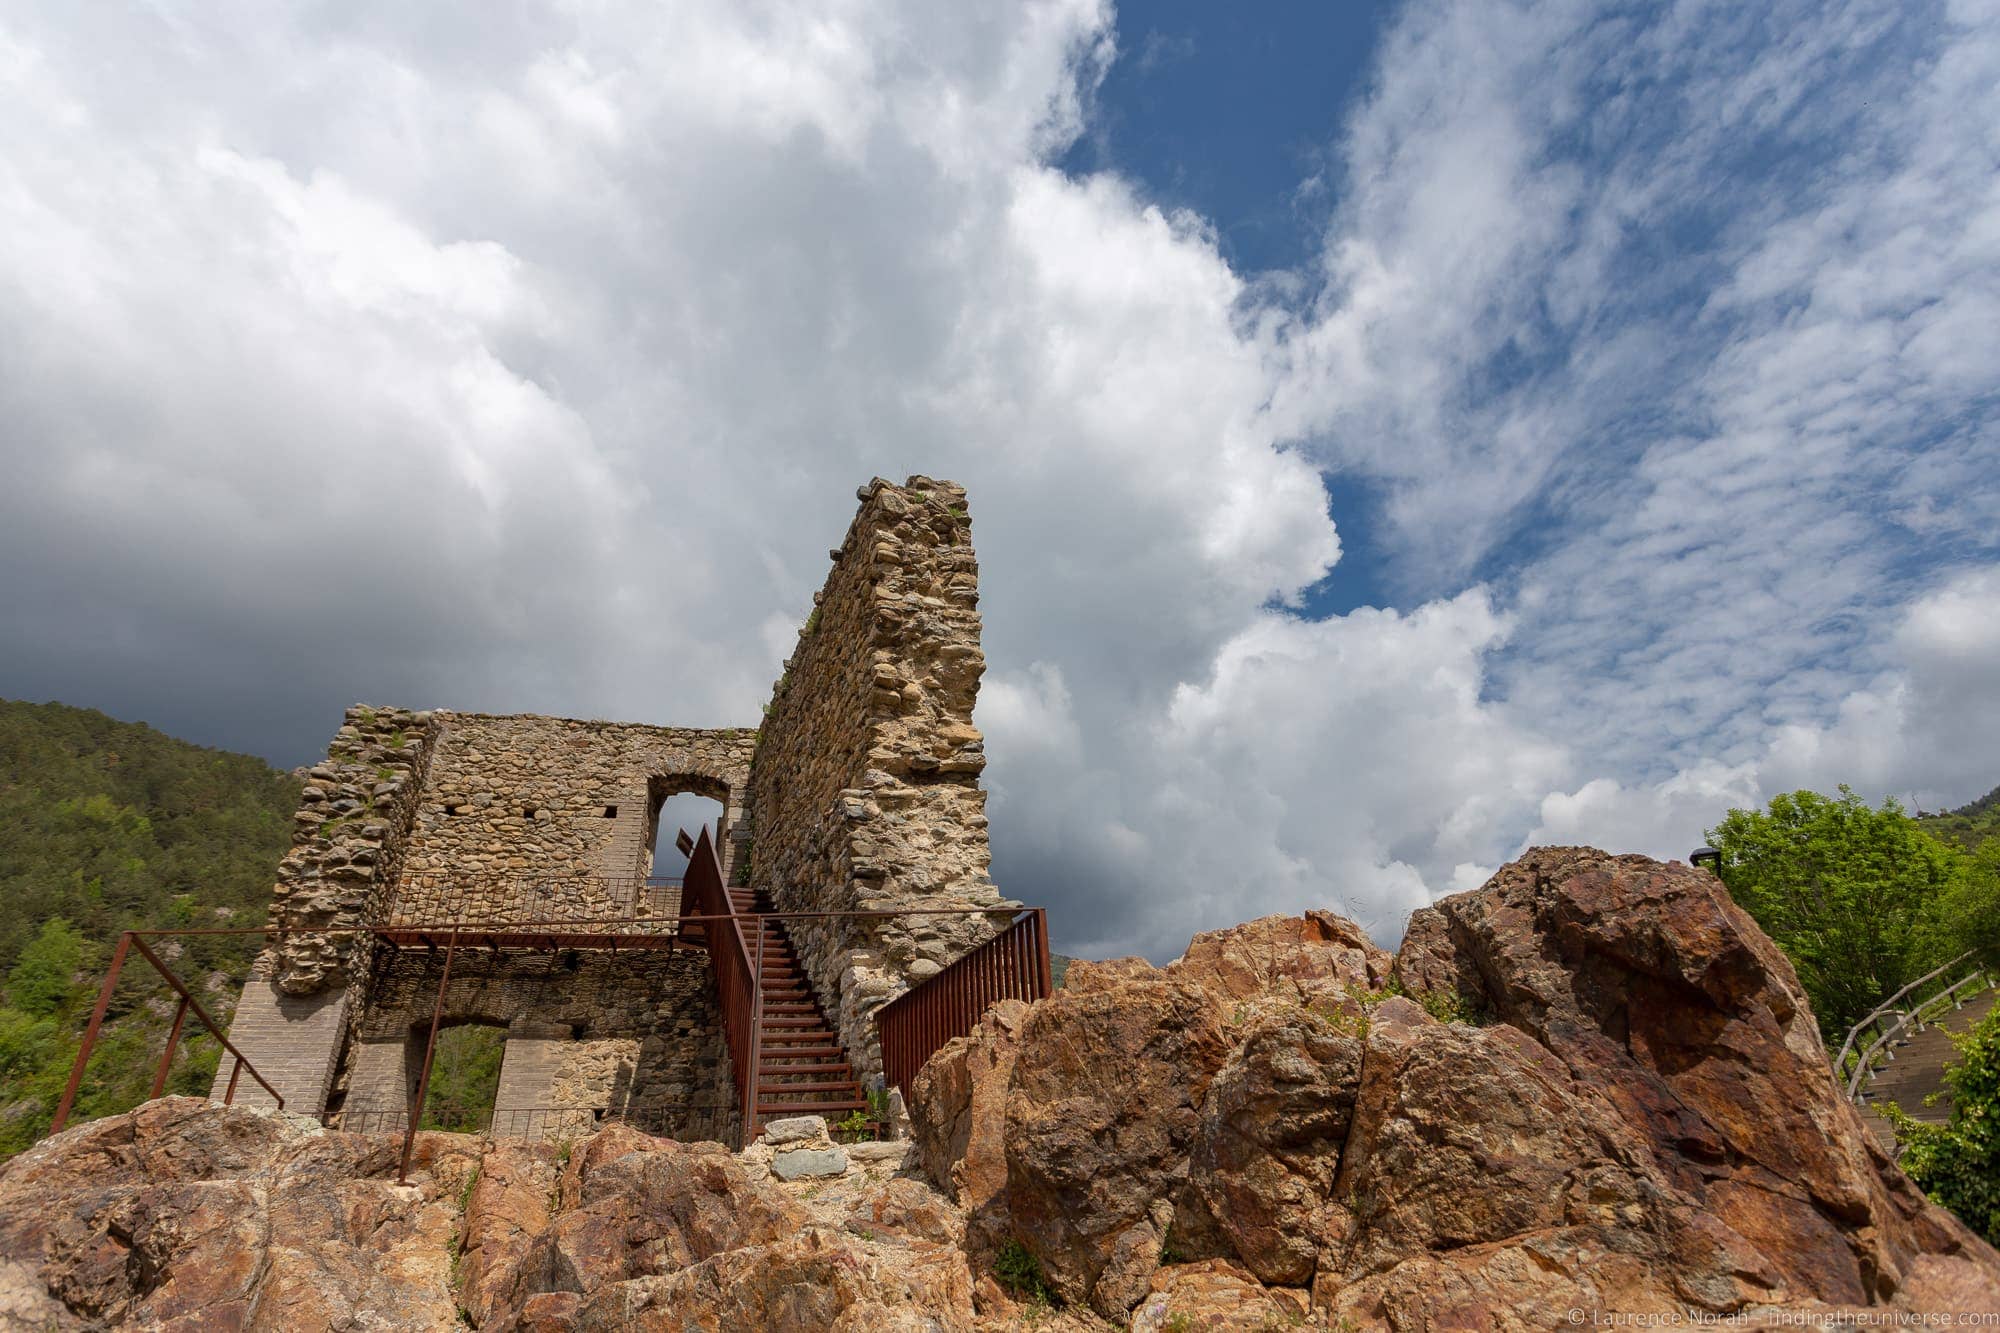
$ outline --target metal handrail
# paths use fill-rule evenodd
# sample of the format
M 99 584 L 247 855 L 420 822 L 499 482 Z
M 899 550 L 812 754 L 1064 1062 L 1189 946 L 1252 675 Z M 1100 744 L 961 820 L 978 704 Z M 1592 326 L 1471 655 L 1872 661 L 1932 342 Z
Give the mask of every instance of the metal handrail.
M 691 852 L 684 885 L 685 895 L 704 917 L 723 922 L 723 929 L 703 929 L 722 1014 L 725 1039 L 735 1069 L 742 1110 L 742 1136 L 745 1143 L 755 1136 L 756 1085 L 759 1068 L 763 1001 L 761 978 L 763 962 L 763 930 L 753 922 L 756 938 L 754 951 L 745 930 L 746 914 L 737 912 L 723 880 L 719 857 L 704 825 Z
M 1027 909 L 1020 917 L 934 974 L 878 1007 L 875 1018 L 884 1061 L 885 1082 L 908 1093 L 910 1082 L 931 1056 L 954 1038 L 969 1034 L 989 1007 L 1003 999 L 1040 1000 L 1052 993 L 1051 966 L 1045 909 Z
M 1952 983 L 1904 1008 L 1904 1000 L 1975 956 L 1968 951 L 1904 986 L 1851 1028 L 1832 1063 L 1837 1077 L 1844 1079 L 1847 1098 L 1858 1102 L 1863 1098 L 1862 1085 L 1875 1075 L 1879 1055 L 1893 1060 L 1892 1048 L 1914 1024 L 1920 1032 L 1928 1023 L 1927 1015 L 1941 1005 L 1963 1006 L 1958 993 L 1967 987 L 1974 993 L 1996 984 L 1992 971 L 1979 962 Z M 1865 1046 L 1860 1044 L 1872 1031 L 1873 1035 Z
M 52 1120 L 50 1136 L 61 1133 L 66 1126 L 129 950 L 135 948 L 181 999 L 153 1081 L 151 1097 L 162 1095 L 187 1014 L 191 1011 L 234 1061 L 223 1103 L 232 1104 L 241 1075 L 246 1071 L 274 1100 L 278 1109 L 283 1110 L 285 1100 L 229 1038 L 183 983 L 141 937 L 142 932 L 129 930 L 122 932 L 87 1023 L 86 1030 Z

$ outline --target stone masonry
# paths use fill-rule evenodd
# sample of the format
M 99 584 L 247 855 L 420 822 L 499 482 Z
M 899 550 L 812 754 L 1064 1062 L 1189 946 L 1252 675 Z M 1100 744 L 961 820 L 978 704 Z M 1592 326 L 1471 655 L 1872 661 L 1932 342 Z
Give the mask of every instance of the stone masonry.
M 558 920 L 573 917 L 628 916 L 649 905 L 668 920 L 679 910 L 677 893 L 643 903 L 628 896 L 650 866 L 658 806 L 670 794 L 689 790 L 724 803 L 726 830 L 741 826 L 756 731 L 748 729 L 700 730 L 534 717 L 441 713 L 429 778 L 418 798 L 402 875 L 387 920 L 418 922 L 469 921 L 485 918 Z M 726 835 L 719 842 L 727 873 L 737 844 Z
M 412 942 L 416 926 L 435 944 L 452 925 L 619 921 L 625 935 L 675 936 L 678 888 L 645 883 L 663 800 L 690 791 L 723 803 L 718 845 L 727 876 L 765 891 L 780 911 L 974 909 L 978 912 L 865 921 L 794 920 L 789 927 L 814 987 L 858 1071 L 880 1072 L 871 1014 L 883 1002 L 993 933 L 1013 908 L 989 881 L 982 740 L 971 719 L 981 672 L 976 564 L 963 488 L 915 476 L 902 485 L 872 480 L 758 729 L 694 729 L 514 715 L 353 707 L 309 780 L 274 890 L 272 922 L 287 932 L 260 958 L 233 1020 L 232 1037 L 297 1112 L 393 1112 L 409 1104 L 441 972 L 440 951 Z M 684 1137 L 732 1137 L 736 1103 L 707 955 L 696 948 L 563 948 L 560 942 L 458 952 L 443 1021 L 507 1027 L 497 1107 L 562 1105 L 633 1117 Z M 266 1100 L 246 1078 L 238 1098 Z M 401 928 L 393 941 L 369 930 Z
M 862 503 L 774 692 L 757 748 L 751 781 L 754 857 L 750 878 L 782 910 L 906 911 L 925 908 L 1015 908 L 991 884 L 983 790 L 984 744 L 971 716 L 985 662 L 979 643 L 978 575 L 964 488 L 919 476 L 900 487 L 876 478 L 858 492 Z M 995 932 L 1007 917 L 947 915 L 883 922 L 805 921 L 791 929 L 816 986 L 852 1057 L 872 1074 L 881 1069 L 870 1015 L 881 1003 Z
M 460 954 L 445 994 L 445 1010 L 454 1023 L 483 1023 L 508 1029 L 496 1108 L 516 1112 L 562 1108 L 597 1110 L 679 1138 L 733 1140 L 739 1126 L 733 1079 L 706 957 L 696 952 L 562 951 Z M 405 950 L 385 962 L 354 1032 L 336 1105 L 354 1121 L 399 1125 L 414 1091 L 440 978 L 440 961 L 421 950 Z

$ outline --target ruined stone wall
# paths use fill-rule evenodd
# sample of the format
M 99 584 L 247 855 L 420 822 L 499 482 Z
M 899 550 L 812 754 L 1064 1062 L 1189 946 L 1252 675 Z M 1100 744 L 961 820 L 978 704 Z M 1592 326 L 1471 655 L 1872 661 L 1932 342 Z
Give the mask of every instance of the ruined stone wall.
M 402 867 L 418 798 L 430 767 L 435 714 L 357 705 L 348 709 L 323 761 L 309 770 L 296 815 L 293 847 L 280 862 L 274 892 L 273 920 L 293 929 L 318 927 L 349 928 L 372 924 Z M 366 958 L 367 942 L 353 936 L 289 935 L 267 969 L 287 994 L 306 995 L 348 984 L 356 961 Z
M 529 715 L 500 716 L 437 711 L 432 764 L 417 801 L 407 860 L 387 920 L 410 922 L 599 918 L 632 915 L 635 907 L 670 917 L 679 907 L 674 894 L 633 902 L 634 882 L 649 871 L 652 822 L 662 798 L 687 790 L 724 801 L 728 828 L 740 826 L 756 732 L 748 729 L 711 730 L 586 721 Z M 721 847 L 726 869 L 737 844 L 725 836 Z
M 674 1138 L 735 1141 L 740 1117 L 708 959 L 700 950 L 609 953 L 601 950 L 562 950 L 540 953 L 458 951 L 442 1008 L 446 1025 L 476 1021 L 508 1028 L 496 1112 L 546 1108 L 605 1109 Z M 400 1116 L 414 1092 L 443 967 L 442 951 L 384 949 L 370 987 L 369 1003 L 356 1019 L 353 1041 L 336 1099 L 339 1110 Z
M 990 880 L 984 796 L 977 779 L 984 765 L 983 740 L 970 720 L 984 663 L 979 643 L 978 578 L 964 489 L 951 483 L 913 476 L 901 487 L 877 478 L 858 492 L 862 503 L 775 691 L 760 737 L 751 779 L 754 850 L 751 878 L 782 910 L 904 910 L 920 907 L 1006 907 Z M 871 1015 L 878 1004 L 993 933 L 1002 918 L 963 915 L 880 924 L 804 921 L 789 926 L 818 990 L 856 1062 L 872 1074 L 881 1070 Z
M 324 760 L 310 768 L 294 820 L 293 845 L 278 865 L 270 920 L 294 931 L 257 958 L 231 1023 L 232 1039 L 285 1100 L 286 1108 L 316 1115 L 323 1109 L 358 997 L 356 981 L 370 952 L 367 936 L 313 933 L 315 928 L 350 930 L 376 921 L 402 866 L 417 800 L 429 767 L 434 716 L 430 713 L 357 705 L 348 709 Z M 258 1106 L 272 1101 L 252 1079 L 244 1077 L 238 1084 L 237 1099 Z M 224 1058 L 217 1072 L 213 1095 L 224 1096 L 234 1063 Z
M 279 866 L 271 919 L 296 931 L 258 960 L 232 1023 L 232 1038 L 296 1111 L 322 1113 L 359 1021 L 375 1012 L 370 936 L 313 934 L 313 928 L 352 928 L 385 923 L 606 918 L 653 912 L 667 930 L 679 906 L 677 892 L 642 890 L 655 814 L 666 795 L 689 789 L 724 801 L 726 824 L 740 827 L 755 733 L 436 711 L 359 707 L 349 709 L 324 761 L 311 768 L 295 820 L 294 845 Z M 246 1078 L 237 1097 L 258 1105 L 270 1100 Z M 231 1071 L 225 1060 L 214 1085 L 220 1096 Z M 736 842 L 725 838 L 722 854 L 733 858 Z

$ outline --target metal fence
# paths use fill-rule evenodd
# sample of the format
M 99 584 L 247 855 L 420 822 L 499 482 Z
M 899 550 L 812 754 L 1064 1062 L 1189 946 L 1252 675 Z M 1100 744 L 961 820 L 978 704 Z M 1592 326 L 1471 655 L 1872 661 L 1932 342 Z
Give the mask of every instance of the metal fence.
M 1866 1097 L 1866 1087 L 1882 1064 L 1893 1060 L 1895 1050 L 1914 1032 L 1920 1032 L 1941 1016 L 1956 1009 L 2000 980 L 1969 952 L 1908 984 L 1850 1029 L 1832 1064 L 1848 1097 L 1858 1102 Z
M 1032 908 L 995 936 L 881 1007 L 876 1016 L 887 1082 L 908 1094 L 910 1081 L 932 1055 L 951 1039 L 968 1034 L 989 1006 L 1004 999 L 1038 1000 L 1051 993 L 1051 965 L 1045 911 Z

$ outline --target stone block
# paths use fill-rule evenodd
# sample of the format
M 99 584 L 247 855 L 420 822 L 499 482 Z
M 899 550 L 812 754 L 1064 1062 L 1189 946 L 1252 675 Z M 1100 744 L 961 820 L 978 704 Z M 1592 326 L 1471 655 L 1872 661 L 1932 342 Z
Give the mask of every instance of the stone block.
M 772 1160 L 771 1171 L 782 1180 L 831 1177 L 844 1174 L 848 1166 L 848 1154 L 838 1146 L 824 1149 L 799 1149 L 777 1154 Z
M 778 1119 L 767 1122 L 764 1129 L 764 1139 L 773 1146 L 810 1141 L 828 1141 L 826 1120 L 822 1117 L 811 1115 Z

